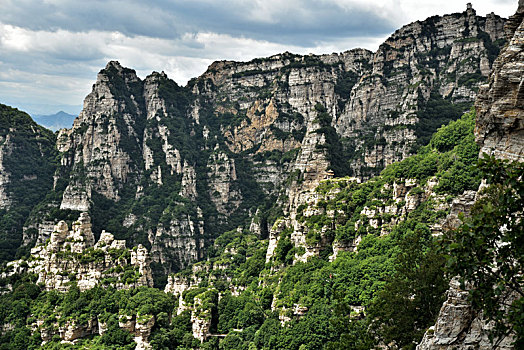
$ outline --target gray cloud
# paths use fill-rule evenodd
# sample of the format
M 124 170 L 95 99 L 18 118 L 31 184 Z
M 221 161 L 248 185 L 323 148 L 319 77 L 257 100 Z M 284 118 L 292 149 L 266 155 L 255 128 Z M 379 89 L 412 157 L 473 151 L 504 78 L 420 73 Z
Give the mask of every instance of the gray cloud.
M 147 2 L 138 0 L 74 1 L 4 0 L 8 2 L 0 14 L 0 21 L 33 30 L 57 30 L 61 29 L 78 32 L 90 30 L 109 31 L 117 31 L 130 36 L 137 35 L 164 38 L 178 38 L 186 32 L 203 32 L 207 31 L 301 46 L 311 46 L 316 42 L 331 37 L 366 36 L 385 34 L 395 29 L 395 24 L 387 18 L 371 10 L 355 5 L 344 7 L 337 2 L 325 1 L 289 1 L 283 6 L 281 1 L 249 1 L 163 0 Z
M 374 50 L 392 32 L 403 24 L 432 15 L 464 11 L 466 3 L 458 3 L 454 0 L 443 0 L 439 2 L 423 2 L 416 0 L 232 0 L 225 1 L 207 0 L 45 0 L 0 0 L 0 102 L 10 104 L 37 114 L 51 114 L 61 109 L 74 114 L 91 88 L 97 73 L 110 60 L 119 60 L 123 65 L 136 69 L 141 78 L 153 71 L 164 71 L 180 84 L 202 73 L 212 61 L 224 59 L 243 61 L 287 51 L 301 54 L 338 52 L 357 47 L 363 47 Z M 470 0 L 481 15 L 492 11 L 507 16 L 516 10 L 516 0 Z

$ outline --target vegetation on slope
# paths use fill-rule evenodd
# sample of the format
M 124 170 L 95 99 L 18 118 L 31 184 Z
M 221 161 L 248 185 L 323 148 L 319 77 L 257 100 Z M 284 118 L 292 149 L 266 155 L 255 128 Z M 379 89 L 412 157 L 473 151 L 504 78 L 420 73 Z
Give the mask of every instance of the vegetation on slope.
M 457 229 L 447 233 L 446 237 L 449 257 L 448 264 L 452 274 L 460 276 L 462 286 L 469 286 L 473 308 L 482 313 L 491 321 L 496 325 L 490 335 L 495 341 L 512 332 L 516 335 L 515 348 L 524 348 L 524 218 L 522 210 L 524 206 L 524 163 L 503 161 L 485 155 L 480 161 L 478 167 L 487 183 L 486 187 L 480 192 L 481 196 L 472 209 L 469 217 L 462 216 L 463 224 Z
M 107 320 L 108 330 L 103 336 L 95 335 L 82 340 L 76 347 L 92 348 L 133 346 L 128 331 L 116 327 L 116 315 L 154 316 L 156 321 L 150 340 L 155 349 L 173 349 L 200 348 L 207 349 L 332 349 L 345 348 L 366 349 L 379 343 L 395 343 L 400 347 L 411 348 L 434 321 L 448 284 L 443 271 L 445 260 L 437 249 L 431 228 L 446 212 L 435 211 L 435 201 L 429 198 L 395 221 L 383 221 L 387 234 L 369 224 L 359 215 L 364 207 L 383 206 L 391 200 L 388 184 L 414 178 L 421 189 L 430 179 L 439 181 L 433 191 L 446 201 L 463 191 L 478 187 L 479 174 L 469 168 L 475 163 L 478 150 L 473 138 L 474 113 L 468 113 L 460 119 L 438 130 L 427 146 L 421 148 L 418 154 L 385 169 L 380 176 L 361 184 L 349 180 L 327 181 L 316 190 L 327 198 L 318 205 L 324 209 L 323 214 L 301 218 L 310 231 L 310 244 L 315 242 L 315 233 L 325 226 L 332 227 L 326 209 L 336 209 L 344 213 L 345 220 L 339 221 L 332 233 L 323 232 L 341 243 L 362 236 L 357 252 L 340 252 L 332 262 L 327 258 L 333 252 L 329 249 L 305 262 L 293 262 L 294 255 L 303 253 L 289 241 L 290 229 L 284 229 L 273 259 L 266 263 L 267 241 L 249 232 L 229 231 L 217 238 L 209 254 L 209 259 L 179 273 L 176 277 L 194 286 L 182 296 L 186 307 L 193 308 L 194 316 L 211 322 L 211 333 L 226 334 L 225 338 L 211 337 L 201 345 L 192 337 L 188 310 L 175 317 L 178 303 L 173 296 L 154 289 L 123 291 L 100 287 L 81 293 L 73 286 L 68 293 L 44 292 L 28 275 L 19 280 L 3 281 L 13 286 L 13 292 L 2 295 L 3 311 L 0 323 L 16 325 L 14 330 L 6 332 L 1 339 L 3 344 L 39 344 L 39 333 L 28 330 L 36 319 L 48 320 L 44 328 L 72 320 L 84 324 L 92 319 Z M 50 349 L 59 345 L 56 336 L 45 346 Z M 355 229 L 357 221 L 361 220 L 359 228 Z
M 55 148 L 55 135 L 50 131 L 36 124 L 29 115 L 16 109 L 0 104 L 0 148 L 3 153 L 2 165 L 9 178 L 5 189 L 11 205 L 6 208 L 0 209 L 0 263 L 14 259 L 17 250 L 22 244 L 22 228 L 29 214 L 35 205 L 43 199 L 53 186 L 53 176 L 56 166 L 56 160 L 57 152 Z
M 477 162 L 478 148 L 473 139 L 474 113 L 470 112 L 436 131 L 427 146 L 421 147 L 416 155 L 386 168 L 379 176 L 360 184 L 348 178 L 324 181 L 316 191 L 325 199 L 318 201 L 316 215 L 307 215 L 301 207 L 297 217 L 308 229 L 308 244 L 315 245 L 329 237 L 327 248 L 305 262 L 295 261 L 305 251 L 291 242 L 291 228 L 283 228 L 273 257 L 266 263 L 267 241 L 248 231 L 229 231 L 219 236 L 209 251 L 208 259 L 178 273 L 175 277 L 193 286 L 181 296 L 187 310 L 176 316 L 179 303 L 175 297 L 152 287 L 123 291 L 101 286 L 81 293 L 73 282 L 68 293 L 45 292 L 30 275 L 12 276 L 2 281 L 8 292 L 1 295 L 0 323 L 4 325 L 4 332 L 0 339 L 0 349 L 39 348 L 44 333 L 71 323 L 85 325 L 95 320 L 108 326 L 102 337 L 95 333 L 72 345 L 62 345 L 58 335 L 53 335 L 44 348 L 131 348 L 135 346 L 132 335 L 117 325 L 121 316 L 127 315 L 143 322 L 154 318 L 150 340 L 154 349 L 341 349 L 368 349 L 383 344 L 394 344 L 400 348 L 413 349 L 427 328 L 434 323 L 448 285 L 444 270 L 446 258 L 431 231 L 447 212 L 439 207 L 464 191 L 477 189 L 482 175 L 473 165 Z M 505 217 L 512 216 L 521 201 L 513 195 L 521 192 L 518 186 L 519 172 L 499 164 L 488 168 L 488 178 L 497 185 L 490 187 L 491 199 L 506 204 L 495 207 L 480 203 L 471 220 L 457 232 L 459 243 L 470 237 L 471 243 L 448 246 L 457 260 L 450 260 L 456 272 L 462 272 L 467 279 L 478 275 L 467 275 L 468 267 L 477 266 L 482 269 L 482 261 L 470 261 L 459 257 L 468 257 L 471 249 L 481 250 L 491 259 L 493 252 L 489 247 L 475 239 L 472 232 L 488 232 Z M 421 196 L 429 189 L 435 194 L 424 198 L 412 210 L 389 216 L 379 209 L 391 205 L 406 206 L 393 198 L 392 187 L 407 180 L 415 182 L 408 193 Z M 191 311 L 194 317 L 210 323 L 210 332 L 223 337 L 211 337 L 202 344 L 192 337 Z M 361 238 L 357 251 L 338 252 L 336 259 L 329 259 L 333 252 L 330 242 L 351 242 Z M 508 231 L 508 242 L 519 247 L 522 222 L 516 219 Z M 514 329 L 519 330 L 522 303 L 518 299 L 510 316 Z M 378 226 L 372 224 L 361 213 L 366 207 L 382 214 Z M 519 259 L 520 250 L 503 250 L 505 262 Z M 489 276 L 478 281 L 478 286 L 498 292 Z M 477 300 L 486 311 L 493 312 L 493 299 L 484 297 Z M 519 276 L 510 266 L 500 281 L 513 281 Z M 489 216 L 484 215 L 486 205 L 493 210 Z M 341 214 L 335 218 L 327 213 L 334 211 Z M 35 327 L 37 319 L 44 323 Z

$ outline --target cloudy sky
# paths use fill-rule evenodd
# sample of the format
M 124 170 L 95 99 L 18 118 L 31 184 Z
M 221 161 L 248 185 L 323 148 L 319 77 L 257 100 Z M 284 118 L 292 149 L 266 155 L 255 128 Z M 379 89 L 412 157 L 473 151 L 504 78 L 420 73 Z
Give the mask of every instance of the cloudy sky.
M 358 47 L 376 50 L 381 42 L 402 25 L 431 16 L 465 11 L 467 1 L 445 0 L 238 0 L 0 0 L 0 102 L 22 109 L 32 114 L 50 114 L 62 110 L 74 114 L 79 112 L 85 96 L 89 93 L 99 71 L 110 60 L 118 60 L 125 66 L 135 69 L 142 79 L 153 71 L 163 71 L 183 86 L 191 78 L 202 74 L 212 61 L 225 59 L 243 61 L 287 51 L 300 54 L 339 52 Z M 479 16 L 491 12 L 507 17 L 515 12 L 518 0 L 470 0 Z

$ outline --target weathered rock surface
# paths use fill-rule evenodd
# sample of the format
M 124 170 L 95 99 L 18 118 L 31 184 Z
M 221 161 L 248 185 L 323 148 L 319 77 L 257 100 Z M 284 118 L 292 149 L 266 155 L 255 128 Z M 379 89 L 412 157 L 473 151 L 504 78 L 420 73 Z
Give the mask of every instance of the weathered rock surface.
M 475 133 L 477 142 L 481 147 L 481 153 L 487 153 L 501 159 L 524 161 L 524 15 L 524 0 L 519 0 L 519 6 L 516 14 L 508 20 L 505 29 L 509 42 L 495 61 L 488 84 L 482 87 L 476 101 L 477 117 Z M 441 309 L 435 325 L 426 332 L 422 341 L 417 347 L 418 350 L 457 349 L 514 349 L 512 343 L 514 339 L 512 335 L 499 339 L 497 345 L 492 344 L 488 337 L 491 326 L 482 316 L 475 313 L 467 299 L 469 294 L 468 290 L 462 290 L 456 278 L 450 284 L 450 288 L 447 293 L 448 298 Z M 459 224 L 457 217 L 458 212 L 467 213 L 474 202 L 476 193 L 466 193 L 454 201 L 451 212 L 447 219 L 444 228 L 455 228 Z M 511 295 L 505 301 L 505 305 L 510 303 Z
M 91 228 L 90 218 L 86 213 L 82 213 L 78 221 L 74 222 L 71 230 L 69 230 L 67 223 L 62 221 L 57 224 L 52 232 L 48 243 L 37 246 L 31 250 L 31 256 L 27 262 L 21 260 L 8 263 L 8 269 L 13 273 L 29 272 L 38 274 L 38 283 L 42 283 L 47 290 L 56 290 L 64 292 L 68 290 L 72 281 L 75 281 L 81 291 L 89 289 L 99 284 L 109 284 L 117 288 L 134 288 L 142 286 L 153 286 L 149 255 L 147 249 L 140 245 L 131 251 L 125 247 L 125 240 L 115 240 L 111 233 L 103 231 L 98 242 L 94 243 L 94 238 Z M 130 271 L 130 277 L 123 279 L 126 271 Z
M 73 178 L 64 192 L 60 209 L 70 209 L 82 211 L 88 210 L 92 190 L 96 191 L 110 199 L 120 199 L 119 192 L 123 184 L 127 182 L 131 171 L 136 169 L 130 150 L 124 146 L 135 147 L 140 143 L 141 131 L 136 124 L 143 118 L 143 107 L 142 84 L 135 71 L 122 67 L 118 62 L 112 61 L 107 64 L 106 68 L 99 73 L 91 93 L 85 98 L 83 110 L 75 121 L 72 129 L 59 135 L 57 148 L 63 153 L 62 165 L 71 166 L 74 173 L 87 177 L 88 181 L 81 178 Z
M 450 282 L 450 288 L 447 292 L 447 299 L 444 303 L 440 311 L 436 324 L 427 331 L 421 343 L 417 346 L 417 350 L 423 350 L 430 349 L 434 350 L 455 349 L 493 349 L 506 350 L 515 349 L 512 344 L 514 340 L 512 336 L 508 336 L 500 340 L 499 344 L 494 346 L 488 337 L 489 332 L 492 327 L 481 315 L 474 313 L 468 300 L 469 292 L 460 288 L 460 284 L 456 278 Z
M 8 191 L 7 189 L 9 181 L 9 173 L 3 164 L 4 157 L 9 156 L 10 154 L 11 143 L 9 134 L 5 136 L 0 136 L 0 209 L 5 209 L 10 207 L 11 201 L 8 195 Z
M 61 130 L 58 136 L 57 148 L 61 155 L 61 166 L 55 178 L 55 192 L 61 203 L 46 203 L 42 208 L 96 212 L 111 207 L 116 215 L 111 218 L 94 217 L 97 236 L 109 220 L 120 225 L 130 245 L 142 244 L 150 249 L 152 259 L 167 272 L 176 271 L 201 258 L 217 234 L 243 225 L 264 204 L 262 198 L 273 198 L 290 216 L 302 204 L 307 202 L 322 180 L 351 174 L 360 179 L 367 179 L 387 165 L 411 155 L 420 137 L 417 130 L 426 128 L 425 107 L 438 99 L 439 103 L 472 103 L 479 85 L 485 80 L 504 34 L 504 19 L 492 14 L 482 18 L 470 7 L 463 13 L 433 17 L 407 25 L 395 32 L 375 53 L 360 48 L 336 54 L 299 56 L 288 52 L 248 62 L 221 61 L 213 63 L 203 75 L 180 87 L 163 73 L 153 73 L 141 81 L 134 71 L 112 61 L 99 73 L 96 82 L 71 130 Z M 30 219 L 25 241 L 42 241 L 49 233 L 42 219 Z M 271 229 L 262 221 L 257 229 L 264 237 Z M 293 239 L 302 242 L 305 238 L 297 234 Z M 412 207 L 418 198 L 409 198 Z
M 524 4 L 519 0 L 519 8 L 516 14 L 509 19 L 506 28 L 507 37 L 509 43 L 496 60 L 488 84 L 481 88 L 476 104 L 477 114 L 476 139 L 481 147 L 481 153 L 493 154 L 497 158 L 516 160 L 524 160 L 524 21 Z
M 456 103 L 474 101 L 479 84 L 489 75 L 492 55 L 486 48 L 492 43 L 503 38 L 503 19 L 492 14 L 484 18 L 478 16 L 469 5 L 466 12 L 440 17 L 436 16 L 407 25 L 398 30 L 382 44 L 369 63 L 371 67 L 358 81 L 351 91 L 350 97 L 344 108 L 336 114 L 335 126 L 342 136 L 354 140 L 355 146 L 363 151 L 361 158 L 351 164 L 356 175 L 365 177 L 370 168 L 380 169 L 411 154 L 410 148 L 417 142 L 417 125 L 422 125 L 425 105 L 432 99 L 432 95 L 439 95 Z M 374 139 L 372 143 L 364 144 L 365 134 Z M 464 80 L 472 79 L 470 83 L 464 84 Z

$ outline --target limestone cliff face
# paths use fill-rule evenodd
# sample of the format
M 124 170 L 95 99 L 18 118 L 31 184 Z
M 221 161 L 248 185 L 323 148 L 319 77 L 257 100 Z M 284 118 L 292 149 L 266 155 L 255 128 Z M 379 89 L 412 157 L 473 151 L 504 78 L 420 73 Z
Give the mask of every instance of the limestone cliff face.
M 481 155 L 485 153 L 493 155 L 499 159 L 524 160 L 524 97 L 523 93 L 524 59 L 524 1 L 520 0 L 517 13 L 508 20 L 505 29 L 509 42 L 495 61 L 488 85 L 483 85 L 476 101 L 477 117 L 475 134 L 477 142 L 481 148 Z M 422 341 L 417 347 L 418 350 L 426 350 L 447 349 L 451 347 L 458 349 L 515 349 L 512 344 L 514 340 L 511 334 L 501 339 L 495 348 L 487 337 L 491 326 L 481 314 L 476 314 L 468 301 L 469 290 L 462 289 L 456 278 L 450 284 L 450 288 L 447 293 L 447 299 L 441 309 L 435 325 L 426 332 Z M 474 202 L 474 195 L 470 195 L 471 199 L 459 201 L 453 203 L 452 213 L 461 210 L 467 212 Z M 456 226 L 457 218 L 449 217 L 448 222 L 450 227 Z M 511 304 L 512 296 L 510 294 L 503 302 L 507 305 Z
M 289 213 L 306 200 L 308 190 L 314 189 L 320 181 L 331 176 L 354 175 L 361 179 L 367 179 L 387 165 L 411 155 L 415 146 L 424 142 L 424 132 L 429 135 L 454 116 L 448 116 L 439 123 L 434 119 L 442 117 L 442 111 L 433 116 L 432 111 L 436 104 L 449 106 L 452 102 L 464 106 L 455 111 L 457 117 L 473 103 L 480 84 L 486 80 L 504 37 L 503 25 L 505 20 L 491 13 L 484 17 L 477 16 L 474 9 L 469 5 L 465 12 L 440 17 L 436 16 L 407 25 L 395 32 L 375 53 L 365 50 L 351 50 L 340 54 L 299 56 L 287 53 L 244 63 L 225 61 L 213 63 L 205 74 L 190 83 L 193 93 L 210 103 L 226 144 L 231 152 L 249 154 L 255 162 L 255 178 L 266 179 L 268 174 L 283 174 L 273 179 L 279 185 L 289 172 L 299 176 L 300 182 L 288 187 L 285 192 L 289 200 L 281 203 Z M 320 125 L 318 104 L 331 119 Z M 271 187 L 261 181 L 260 185 L 271 192 Z M 268 160 L 270 153 L 273 159 L 281 159 L 275 164 Z M 333 152 L 338 148 L 344 151 L 339 154 Z M 331 126 L 336 132 L 328 132 Z
M 8 135 L 0 137 L 0 209 L 5 209 L 9 208 L 11 204 L 11 200 L 9 197 L 7 188 L 9 183 L 10 174 L 4 165 L 4 158 L 10 155 L 11 151 L 11 142 L 10 137 L 11 136 Z
M 112 61 L 99 73 L 91 93 L 85 98 L 83 110 L 75 121 L 72 129 L 61 131 L 58 140 L 57 148 L 63 155 L 61 162 L 63 166 L 71 167 L 72 175 L 63 196 L 60 208 L 84 211 L 89 210 L 92 191 L 96 191 L 108 199 L 119 200 L 122 185 L 130 180 L 130 173 L 138 170 L 137 165 L 132 153 L 138 151 L 143 131 L 140 124 L 143 124 L 144 114 L 144 99 L 142 95 L 142 84 L 135 71 L 121 67 L 117 62 Z
M 55 192 L 61 196 L 60 210 L 90 211 L 94 219 L 94 226 L 97 237 L 108 219 L 100 219 L 103 203 L 114 207 L 112 220 L 116 220 L 120 230 L 119 237 L 128 239 L 132 245 L 143 244 L 151 248 L 153 260 L 166 264 L 166 269 L 179 268 L 200 257 L 202 245 L 196 236 L 202 235 L 201 209 L 195 208 L 187 209 L 189 201 L 195 201 L 198 196 L 194 154 L 198 149 L 193 121 L 186 113 L 189 102 L 181 89 L 163 73 L 153 73 L 142 81 L 133 70 L 121 66 L 118 62 L 112 61 L 99 73 L 91 93 L 86 97 L 83 110 L 71 130 L 60 130 L 56 147 L 61 154 L 61 163 L 55 179 Z M 33 220 L 31 226 L 38 231 L 40 243 L 46 240 L 50 225 L 56 224 L 56 218 L 48 223 L 43 219 L 49 213 L 39 213 L 40 217 Z
M 490 77 L 488 84 L 482 86 L 476 102 L 477 113 L 476 134 L 476 139 L 481 147 L 481 153 L 493 154 L 497 158 L 516 160 L 524 160 L 524 21 L 524 6 L 520 0 L 518 13 L 511 17 L 506 26 L 507 39 L 509 43 L 496 60 L 493 66 L 493 72 Z
M 495 43 L 500 43 L 503 38 L 503 19 L 493 14 L 488 14 L 486 18 L 477 16 L 469 3 L 466 12 L 440 17 L 436 16 L 410 24 L 398 30 L 382 44 L 369 63 L 371 67 L 352 88 L 347 104 L 337 112 L 335 125 L 341 136 L 350 138 L 362 153 L 351 165 L 356 175 L 365 177 L 387 165 L 400 160 L 409 155 L 420 136 L 419 128 L 431 128 L 427 120 L 429 114 L 427 109 L 438 96 L 450 102 L 469 104 L 473 102 L 480 84 L 487 78 L 496 52 Z
M 500 340 L 497 346 L 494 347 L 488 336 L 491 329 L 492 325 L 486 322 L 482 315 L 473 311 L 468 300 L 469 292 L 461 288 L 458 279 L 453 279 L 450 284 L 450 288 L 447 292 L 447 298 L 440 311 L 436 324 L 427 331 L 421 343 L 417 346 L 417 350 L 421 350 L 430 349 L 434 350 L 455 349 L 489 349 L 510 350 L 515 348 L 512 344 L 514 340 L 512 336 L 508 336 Z M 511 302 L 509 298 L 504 301 Z
M 26 272 L 38 274 L 38 283 L 42 283 L 47 290 L 68 291 L 72 281 L 76 281 L 77 286 L 81 291 L 89 289 L 99 284 L 110 285 L 118 289 L 145 286 L 152 287 L 153 283 L 149 255 L 147 249 L 140 245 L 131 250 L 127 249 L 124 240 L 115 240 L 111 233 L 103 231 L 100 238 L 96 243 L 91 227 L 91 222 L 87 213 L 82 213 L 78 220 L 74 222 L 70 231 L 66 222 L 60 221 L 55 227 L 48 242 L 31 249 L 31 258 L 26 261 L 16 261 L 8 263 L 8 269 L 13 273 L 21 273 Z
M 46 203 L 42 208 L 60 207 L 62 211 L 90 211 L 95 237 L 109 224 L 117 238 L 124 238 L 132 245 L 142 244 L 151 250 L 152 259 L 167 271 L 175 271 L 202 257 L 206 248 L 217 234 L 243 225 L 254 213 L 277 203 L 292 219 L 300 205 L 306 203 L 322 180 L 351 174 L 362 180 L 380 171 L 386 165 L 410 155 L 417 143 L 423 142 L 419 129 L 431 133 L 437 126 L 429 110 L 436 104 L 448 106 L 453 102 L 469 104 L 487 75 L 503 35 L 504 20 L 493 14 L 481 18 L 470 6 L 465 12 L 413 23 L 398 30 L 375 53 L 359 48 L 338 54 L 302 56 L 286 53 L 247 62 L 214 62 L 203 75 L 191 81 L 187 87 L 180 87 L 163 73 L 153 73 L 141 81 L 133 70 L 123 67 L 117 62 L 110 62 L 99 74 L 91 92 L 85 99 L 84 108 L 71 130 L 61 130 L 58 136 L 57 147 L 61 155 L 61 165 L 55 176 L 55 191 L 60 203 Z M 49 228 L 59 221 L 56 216 L 38 213 L 38 219 L 30 218 L 25 241 L 38 238 L 42 243 L 49 234 Z M 270 229 L 263 220 L 258 227 L 260 234 L 267 235 Z M 296 242 L 303 241 L 304 237 L 296 234 Z
M 329 164 L 321 147 L 325 140 L 321 133 L 317 132 L 320 127 L 317 118 L 318 113 L 315 107 L 320 103 L 332 116 L 336 114 L 336 105 L 339 98 L 336 93 L 336 84 L 344 74 L 355 78 L 363 75 L 373 54 L 366 50 L 357 49 L 338 54 L 300 56 L 286 53 L 245 63 L 235 62 L 218 62 L 210 66 L 207 72 L 197 80 L 192 91 L 212 101 L 217 116 L 224 119 L 220 131 L 224 134 L 228 148 L 234 153 L 247 152 L 252 154 L 255 161 L 268 157 L 270 153 L 274 155 L 273 159 L 285 159 L 279 164 L 277 172 L 285 169 L 289 171 L 297 170 L 309 172 L 310 178 L 321 179 Z M 274 163 L 267 160 L 256 167 L 257 176 L 263 177 Z M 291 166 L 285 162 L 292 162 Z

